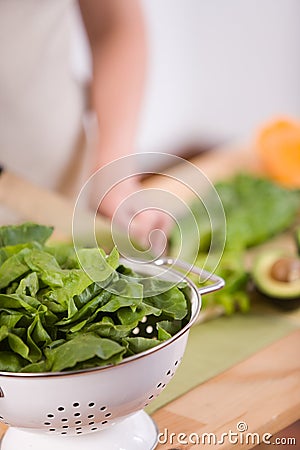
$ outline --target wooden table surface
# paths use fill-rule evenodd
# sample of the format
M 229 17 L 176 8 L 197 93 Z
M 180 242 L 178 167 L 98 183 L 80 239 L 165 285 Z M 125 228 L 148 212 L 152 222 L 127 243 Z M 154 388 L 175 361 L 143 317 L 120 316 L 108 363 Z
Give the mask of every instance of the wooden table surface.
M 158 410 L 153 415 L 159 429 L 163 433 L 167 430 L 178 437 L 179 433 L 184 433 L 188 436 L 192 433 L 199 435 L 203 433 L 215 433 L 219 438 L 222 433 L 237 432 L 237 423 L 242 422 L 247 424 L 248 432 L 263 434 L 268 433 L 274 434 L 300 418 L 300 329 L 275 342 L 234 367 L 202 384 Z M 192 162 L 201 169 L 212 181 L 235 172 L 242 167 L 256 172 L 262 170 L 253 151 L 233 151 L 228 152 L 222 151 L 196 158 Z M 177 194 L 182 198 L 187 199 L 189 194 L 181 185 L 166 177 L 153 177 L 145 181 L 145 187 L 159 186 Z M 158 449 L 173 450 L 198 448 L 193 444 L 180 444 L 174 436 L 173 443 L 159 444 Z M 235 445 L 225 440 L 224 444 L 220 446 L 223 450 L 231 448 L 251 448 L 254 444 Z M 182 177 L 181 167 L 174 167 L 168 172 L 175 177 Z M 5 427 L 1 426 L 0 433 L 4 433 Z M 185 439 L 182 434 L 181 439 Z
M 230 431 L 237 432 L 237 423 L 242 422 L 247 424 L 248 432 L 261 434 L 268 433 L 274 434 L 300 418 L 300 359 L 299 355 L 300 331 L 296 331 L 257 353 L 248 359 L 193 389 L 186 394 L 157 411 L 153 416 L 162 433 L 166 429 L 171 433 L 184 433 L 188 436 L 192 433 L 199 435 L 206 433 L 214 433 L 220 438 L 222 434 Z M 191 449 L 196 448 L 194 444 L 181 446 L 174 440 L 173 445 L 159 445 L 158 449 L 180 448 L 185 449 Z M 225 440 L 221 449 L 242 448 Z M 243 448 L 252 448 L 251 441 L 248 446 L 244 444 Z

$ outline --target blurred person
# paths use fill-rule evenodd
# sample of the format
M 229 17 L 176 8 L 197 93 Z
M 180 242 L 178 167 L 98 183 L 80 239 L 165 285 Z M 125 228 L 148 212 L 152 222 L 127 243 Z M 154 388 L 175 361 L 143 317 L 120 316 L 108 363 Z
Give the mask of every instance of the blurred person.
M 92 61 L 92 75 L 90 85 L 85 87 L 72 74 L 70 53 L 74 10 L 77 6 L 74 0 L 2 0 L 0 7 L 0 164 L 38 185 L 52 189 L 74 198 L 88 175 L 119 158 L 135 152 L 135 141 L 146 70 L 146 35 L 141 7 L 138 0 L 80 0 L 78 4 L 89 42 Z M 143 245 L 148 246 L 148 234 L 157 228 L 167 233 L 171 226 L 167 215 L 157 211 L 145 211 L 138 214 L 133 204 L 129 202 L 128 216 L 136 215 L 132 223 L 135 237 Z M 135 176 L 113 190 L 100 205 L 99 212 L 111 219 L 122 201 L 142 187 Z M 84 113 L 90 105 L 97 119 L 98 134 L 92 149 L 88 153 L 83 124 Z M 98 207 L 100 182 L 96 182 L 90 195 L 89 204 L 95 211 Z

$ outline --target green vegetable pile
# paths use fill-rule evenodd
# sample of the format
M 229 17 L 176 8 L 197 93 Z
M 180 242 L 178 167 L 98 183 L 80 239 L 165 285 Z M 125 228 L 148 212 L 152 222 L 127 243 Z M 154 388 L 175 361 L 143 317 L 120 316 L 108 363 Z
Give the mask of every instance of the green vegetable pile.
M 163 293 L 150 296 L 143 295 L 148 288 L 147 279 L 143 279 L 128 268 L 120 264 L 118 252 L 114 249 L 108 256 L 102 250 L 81 248 L 76 254 L 72 245 L 49 245 L 45 243 L 52 234 L 53 228 L 30 223 L 16 226 L 0 227 L 0 370 L 11 372 L 40 372 L 77 370 L 118 363 L 125 358 L 153 347 L 172 336 L 188 322 L 189 310 L 185 282 L 175 286 L 167 281 L 151 279 L 151 283 L 164 284 Z M 144 323 L 147 316 L 146 325 L 153 324 L 154 334 L 150 338 Z M 134 332 L 139 325 L 140 332 L 137 337 Z M 79 260 L 88 271 L 89 275 L 82 269 Z M 126 273 L 127 279 L 121 276 Z
M 233 178 L 215 183 L 215 188 L 223 204 L 227 224 L 225 249 L 216 271 L 226 282 L 225 287 L 221 290 L 203 297 L 202 309 L 219 305 L 223 308 L 225 313 L 229 315 L 237 311 L 247 312 L 250 307 L 250 298 L 247 292 L 249 274 L 245 264 L 245 254 L 247 249 L 263 243 L 287 229 L 295 223 L 300 205 L 300 190 L 289 190 L 279 186 L 267 178 L 255 176 L 248 174 L 238 174 Z M 197 201 L 191 204 L 191 208 L 200 231 L 201 239 L 199 251 L 195 265 L 212 271 L 218 263 L 220 253 L 216 254 L 215 261 L 212 256 L 211 261 L 215 262 L 214 267 L 205 267 L 205 262 L 211 243 L 211 224 L 205 208 Z M 171 252 L 174 256 L 177 254 L 181 238 L 178 230 L 174 230 L 171 242 Z M 180 222 L 182 235 L 189 236 L 189 230 L 193 225 L 190 217 L 183 217 Z M 183 255 L 184 260 L 191 262 L 196 242 L 187 242 Z M 221 228 L 223 224 L 213 223 L 214 239 L 221 241 L 223 236 Z M 208 196 L 206 203 L 210 201 Z

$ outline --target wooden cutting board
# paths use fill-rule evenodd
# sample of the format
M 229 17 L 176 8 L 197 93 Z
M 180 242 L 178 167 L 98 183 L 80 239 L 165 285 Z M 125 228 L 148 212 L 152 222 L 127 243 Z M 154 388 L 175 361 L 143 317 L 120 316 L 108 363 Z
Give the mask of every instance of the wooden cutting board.
M 180 197 L 183 201 L 188 201 L 193 194 L 188 186 L 183 185 L 185 181 L 190 184 L 200 189 L 202 186 L 201 172 L 213 183 L 218 180 L 227 178 L 241 171 L 258 174 L 263 172 L 263 168 L 253 148 L 245 145 L 235 145 L 237 146 L 224 147 L 202 154 L 193 158 L 187 162 L 185 160 L 169 169 L 163 171 L 163 175 L 154 175 L 144 180 L 144 188 L 160 188 Z M 197 170 L 193 170 L 189 165 L 193 165 Z

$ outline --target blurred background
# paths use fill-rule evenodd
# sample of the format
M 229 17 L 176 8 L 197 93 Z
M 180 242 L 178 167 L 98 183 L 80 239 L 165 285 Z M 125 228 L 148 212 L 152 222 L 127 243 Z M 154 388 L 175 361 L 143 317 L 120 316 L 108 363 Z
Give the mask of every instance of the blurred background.
M 206 0 L 142 0 L 148 34 L 149 56 L 147 86 L 142 113 L 137 144 L 138 150 L 182 153 L 229 141 L 246 140 L 266 121 L 282 115 L 300 118 L 300 4 L 299 0 Z M 90 67 L 89 56 L 84 33 L 78 16 L 74 39 L 73 62 L 75 75 L 82 80 L 89 79 Z
M 149 55 L 146 88 L 140 120 L 136 146 L 136 151 L 173 153 L 183 156 L 189 156 L 215 146 L 244 142 L 249 143 L 264 124 L 279 117 L 300 118 L 300 0 L 141 0 L 148 34 Z M 2 152 L 6 150 L 7 167 L 34 182 L 39 181 L 41 185 L 51 184 L 55 175 L 59 176 L 48 162 L 53 156 L 45 163 L 39 144 L 39 130 L 44 143 L 44 127 L 26 127 L 27 119 L 39 119 L 40 112 L 38 108 L 28 111 L 18 99 L 16 85 L 12 81 L 11 91 L 16 98 L 17 111 L 22 113 L 15 125 L 8 114 L 5 118 L 9 124 L 13 123 L 13 137 L 20 135 L 20 124 L 24 126 L 26 137 L 32 138 L 28 144 L 38 142 L 36 146 L 40 159 L 28 160 L 25 168 L 26 159 L 10 157 L 9 146 L 3 146 Z M 73 76 L 80 83 L 88 83 L 91 77 L 91 61 L 88 45 L 79 10 L 74 9 L 74 21 L 71 58 Z M 31 195 L 27 194 L 20 183 L 21 189 L 16 189 L 17 195 L 14 205 L 10 199 L 11 188 L 9 182 L 1 200 L 6 204 L 0 206 L 0 223 L 12 223 L 20 218 L 11 213 L 10 207 L 16 205 L 24 212 L 27 206 L 36 222 L 39 212 L 44 220 L 46 214 L 59 223 L 60 215 L 51 213 L 51 204 L 41 196 L 42 206 L 39 211 Z M 59 144 L 68 120 L 60 120 L 65 111 L 54 105 L 54 131 L 46 126 L 49 147 L 55 151 L 59 164 L 61 155 Z M 37 67 L 53 81 L 52 70 L 53 66 L 51 56 L 42 48 L 42 63 Z M 37 30 L 44 25 L 44 15 L 37 19 L 30 11 L 37 12 L 33 0 L 25 12 L 36 19 L 35 23 Z M 21 44 L 24 38 L 17 20 L 11 34 L 18 34 Z M 31 89 L 24 89 L 22 71 L 19 93 L 31 96 Z M 80 92 L 74 101 L 80 112 L 82 98 Z M 38 2 L 43 14 L 47 14 L 46 2 Z M 34 89 L 35 85 L 28 70 L 29 87 Z M 292 437 L 299 433 L 299 421 L 297 427 L 291 429 Z M 2 39 L 4 49 L 11 54 L 10 46 Z M 26 155 L 26 146 L 21 142 L 22 155 Z M 30 46 L 34 47 L 39 40 L 31 39 Z M 17 57 L 11 66 L 19 68 Z M 3 116 L 0 121 L 4 130 L 6 123 Z M 29 58 L 25 50 L 22 54 L 25 61 Z M 68 214 L 60 208 L 62 219 Z M 19 0 L 14 0 L 17 12 L 19 7 Z M 6 73 L 9 82 L 11 74 L 8 69 Z M 16 14 L 22 24 L 22 14 Z M 47 107 L 41 109 L 47 117 Z M 51 100 L 52 90 L 46 91 Z M 55 33 L 55 47 L 59 42 Z M 43 98 L 39 93 L 37 104 Z M 255 324 L 253 337 L 258 329 Z M 12 147 L 15 155 L 19 150 Z M 227 164 L 227 155 L 223 154 L 224 159 Z M 48 170 L 51 176 L 43 175 Z M 29 23 L 28 30 L 34 29 Z M 6 7 L 10 2 L 2 2 Z M 69 58 L 66 65 L 69 70 Z M 28 200 L 25 206 L 24 197 Z M 90 115 L 86 121 L 88 126 Z

